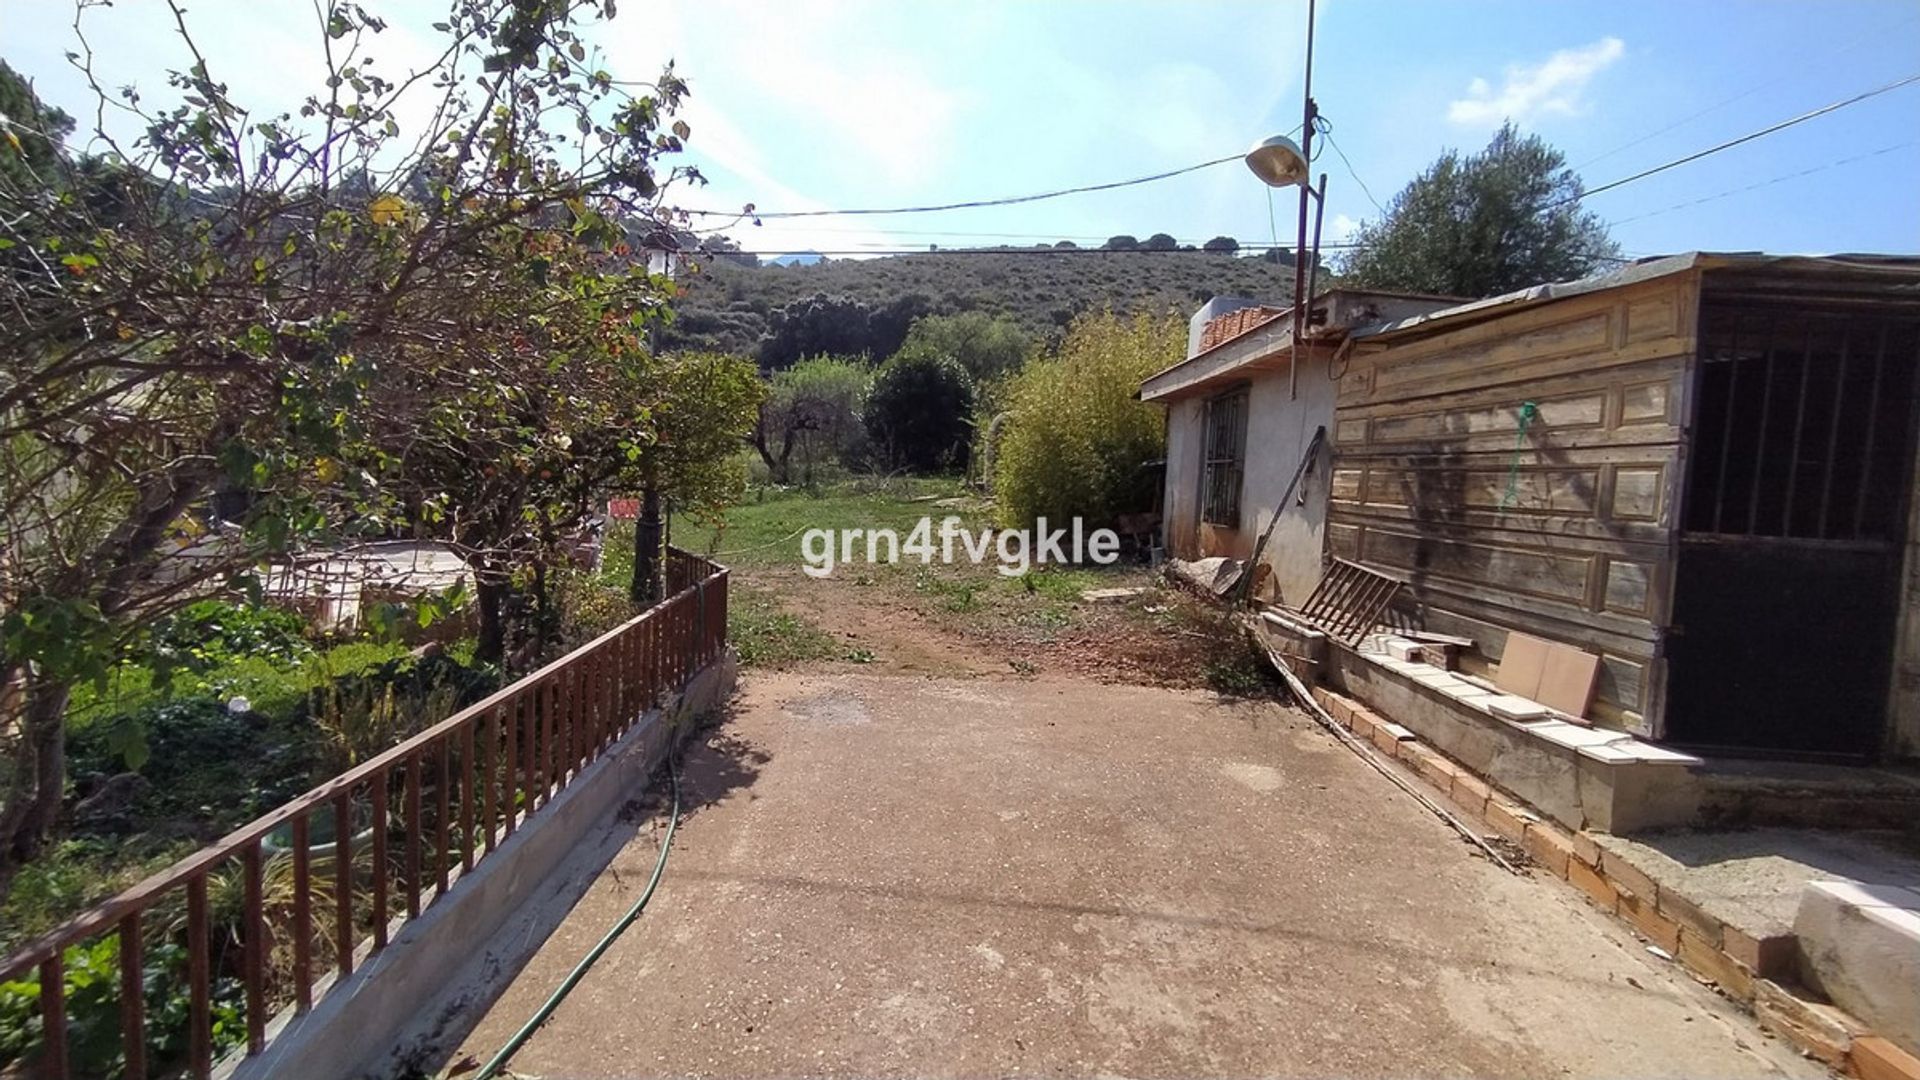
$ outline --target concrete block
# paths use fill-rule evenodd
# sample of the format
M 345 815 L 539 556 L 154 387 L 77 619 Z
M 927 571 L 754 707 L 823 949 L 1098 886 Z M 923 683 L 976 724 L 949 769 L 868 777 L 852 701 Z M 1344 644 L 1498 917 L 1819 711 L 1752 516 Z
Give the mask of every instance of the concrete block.
M 1603 874 L 1609 878 L 1618 889 L 1631 893 L 1643 899 L 1651 911 L 1655 908 L 1657 897 L 1657 887 L 1654 881 L 1638 868 L 1614 851 L 1608 850 L 1602 852 L 1600 866 Z
M 1524 845 L 1526 831 L 1530 821 L 1518 807 L 1496 794 L 1490 797 L 1486 803 L 1484 820 L 1494 832 L 1511 842 Z
M 1755 983 L 1754 1007 L 1757 1018 L 1765 1028 L 1784 1038 L 1804 1053 L 1838 1070 L 1845 1070 L 1850 1048 L 1856 1036 L 1864 1033 L 1858 1021 L 1833 1006 L 1803 999 L 1779 984 L 1767 979 L 1758 979 Z
M 1702 945 L 1718 953 L 1721 946 L 1723 927 L 1721 920 L 1707 913 L 1688 898 L 1668 888 L 1658 890 L 1657 908 L 1660 914 L 1680 924 L 1687 933 L 1699 940 Z
M 1597 906 L 1610 914 L 1617 911 L 1618 894 L 1612 885 L 1593 868 L 1576 857 L 1567 862 L 1567 880 L 1585 894 Z
M 1754 936 L 1728 922 L 1722 929 L 1722 951 L 1760 976 L 1769 978 L 1789 975 L 1794 971 L 1798 953 L 1796 936 L 1789 933 Z
M 1586 831 L 1576 831 L 1571 835 L 1574 851 L 1574 857 L 1591 869 L 1597 870 L 1600 864 L 1601 852 L 1597 843 Z
M 1573 855 L 1572 843 L 1566 835 L 1553 826 L 1538 822 L 1530 824 L 1526 830 L 1524 843 L 1530 857 L 1557 876 L 1564 878 L 1568 876 L 1568 867 Z
M 1484 817 L 1487 803 L 1492 793 L 1488 784 L 1464 770 L 1456 770 L 1449 792 L 1452 800 L 1469 811 L 1477 818 Z
M 1425 662 L 1424 648 L 1420 643 L 1401 638 L 1388 638 L 1385 642 L 1386 655 L 1394 659 L 1406 662 Z
M 1690 926 L 1682 926 L 1677 956 L 1684 965 L 1698 975 L 1715 983 L 1728 995 L 1740 1001 L 1751 1001 L 1754 994 L 1754 978 L 1752 972 L 1729 957 Z
M 1616 885 L 1616 913 L 1627 920 L 1653 944 L 1663 949 L 1670 955 L 1677 955 L 1679 945 L 1680 925 L 1658 913 L 1654 899 L 1619 890 Z
M 1853 1073 L 1862 1080 L 1920 1080 L 1920 1059 L 1884 1037 L 1874 1036 L 1863 1036 L 1852 1041 L 1849 1058 Z
M 1803 890 L 1794 924 L 1808 981 L 1839 1006 L 1861 1018 L 1879 1034 L 1905 1047 L 1920 1047 L 1920 914 L 1901 906 L 1912 891 L 1885 886 L 1862 886 L 1844 882 L 1812 882 Z M 1920 907 L 1920 896 L 1911 901 Z
M 1385 723 L 1378 716 L 1365 708 L 1357 707 L 1350 710 L 1350 728 L 1354 734 L 1364 740 L 1371 741 L 1375 731 L 1381 723 Z
M 1500 695 L 1488 699 L 1485 704 L 1489 712 L 1499 718 L 1519 722 L 1540 720 L 1548 716 L 1548 710 L 1543 706 L 1529 699 L 1515 695 Z
M 1441 754 L 1429 747 L 1416 743 L 1409 743 L 1402 746 L 1402 756 L 1413 763 L 1420 776 L 1444 794 L 1451 793 L 1453 779 L 1460 771 Z

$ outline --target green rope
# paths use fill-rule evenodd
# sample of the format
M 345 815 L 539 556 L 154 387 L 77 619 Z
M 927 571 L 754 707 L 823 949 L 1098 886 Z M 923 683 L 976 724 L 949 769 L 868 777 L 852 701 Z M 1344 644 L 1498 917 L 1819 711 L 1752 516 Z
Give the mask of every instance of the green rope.
M 1539 416 L 1539 409 L 1536 403 L 1529 400 L 1522 403 L 1519 409 L 1515 444 L 1510 463 L 1507 485 L 1499 504 L 1499 509 L 1503 512 L 1515 502 L 1518 496 L 1518 474 L 1522 450 L 1527 430 L 1531 422 Z

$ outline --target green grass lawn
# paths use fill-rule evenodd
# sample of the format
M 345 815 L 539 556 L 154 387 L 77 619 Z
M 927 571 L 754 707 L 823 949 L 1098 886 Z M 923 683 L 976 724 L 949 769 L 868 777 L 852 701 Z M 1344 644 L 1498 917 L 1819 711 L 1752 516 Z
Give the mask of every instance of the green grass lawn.
M 808 530 L 892 530 L 903 544 L 923 517 L 932 521 L 935 553 L 930 564 L 904 552 L 892 563 L 865 561 L 866 539 L 855 540 L 855 560 L 832 567 L 835 581 L 877 588 L 951 630 L 1050 642 L 1086 612 L 1079 596 L 1088 589 L 1145 581 L 1141 567 L 1036 566 L 1019 575 L 1003 575 L 993 554 L 980 565 L 965 560 L 956 541 L 954 563 L 939 561 L 939 524 L 950 516 L 974 533 L 992 526 L 991 504 L 968 490 L 957 478 L 904 478 L 851 480 L 816 490 L 756 488 L 717 525 L 681 517 L 673 521 L 671 543 L 680 548 L 713 556 L 734 570 L 734 599 L 730 630 L 745 664 L 780 667 L 816 659 L 862 659 L 836 656 L 837 642 L 808 620 L 801 596 L 805 591 L 803 537 Z M 621 522 L 609 532 L 603 574 L 623 586 L 631 574 L 633 525 Z

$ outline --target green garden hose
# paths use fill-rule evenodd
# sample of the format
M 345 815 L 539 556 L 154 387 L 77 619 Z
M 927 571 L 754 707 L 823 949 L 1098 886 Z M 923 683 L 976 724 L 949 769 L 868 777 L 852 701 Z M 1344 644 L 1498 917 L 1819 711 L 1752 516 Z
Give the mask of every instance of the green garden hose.
M 573 968 L 555 991 L 547 998 L 536 1012 L 474 1076 L 474 1080 L 490 1080 L 502 1074 L 507 1062 L 551 1016 L 556 1009 L 618 937 L 639 918 L 661 880 L 681 811 L 678 777 L 669 753 L 667 765 L 672 788 L 672 807 L 668 826 L 652 875 L 639 898 L 614 925 Z

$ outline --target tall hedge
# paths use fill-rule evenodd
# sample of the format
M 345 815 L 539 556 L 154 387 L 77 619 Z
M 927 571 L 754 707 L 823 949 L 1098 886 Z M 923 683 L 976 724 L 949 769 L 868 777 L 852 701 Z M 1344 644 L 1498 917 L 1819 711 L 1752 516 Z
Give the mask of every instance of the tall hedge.
M 1092 526 L 1110 523 L 1117 514 L 1150 509 L 1156 475 L 1144 466 L 1164 456 L 1164 417 L 1162 408 L 1140 402 L 1135 396 L 1142 379 L 1182 359 L 1186 337 L 1185 323 L 1172 317 L 1118 316 L 1106 311 L 1077 317 L 1058 349 L 1029 363 L 1014 380 L 1006 399 L 1008 415 L 995 456 L 995 488 L 1004 525 L 1023 528 L 1041 515 L 1056 523 L 1080 515 Z

